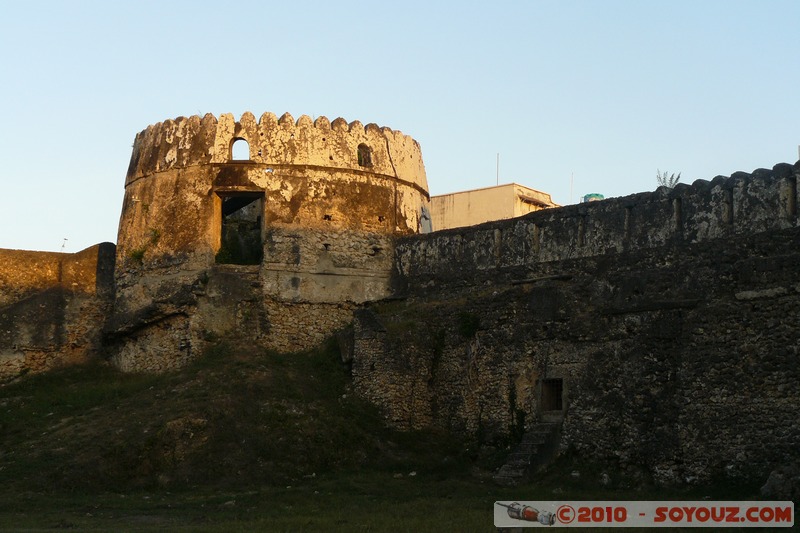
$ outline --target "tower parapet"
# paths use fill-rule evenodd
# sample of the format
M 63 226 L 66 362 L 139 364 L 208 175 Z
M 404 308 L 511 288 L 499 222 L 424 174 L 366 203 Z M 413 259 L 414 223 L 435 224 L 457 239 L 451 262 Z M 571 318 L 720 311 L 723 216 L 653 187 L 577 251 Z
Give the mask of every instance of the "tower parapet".
M 222 114 L 218 119 L 212 114 L 171 119 L 149 126 L 137 135 L 125 185 L 147 176 L 169 170 L 231 162 L 233 142 L 240 140 L 248 144 L 250 162 L 278 167 L 307 166 L 370 173 L 409 184 L 427 195 L 428 188 L 419 144 L 412 138 L 398 131 L 372 123 L 364 125 L 358 120 L 348 123 L 342 117 L 331 121 L 325 115 L 313 120 L 307 115 L 302 115 L 296 120 L 287 112 L 279 118 L 273 113 L 263 113 L 258 121 L 252 113 L 246 111 L 237 122 L 232 114 Z
M 130 258 L 147 261 L 166 255 L 210 256 L 219 252 L 222 242 L 220 230 L 221 204 L 232 195 L 263 195 L 262 233 L 273 227 L 291 227 L 347 228 L 386 234 L 414 234 L 425 226 L 429 201 L 426 177 L 419 145 L 415 140 L 395 130 L 338 118 L 332 122 L 322 116 L 313 121 L 305 114 L 296 121 L 287 112 L 279 120 L 273 113 L 264 113 L 258 122 L 252 113 L 246 112 L 237 123 L 231 114 L 184 117 L 165 121 L 148 127 L 136 136 L 126 180 L 126 191 L 119 231 L 119 269 L 130 265 Z M 234 159 L 234 145 L 238 142 L 246 143 L 247 158 Z

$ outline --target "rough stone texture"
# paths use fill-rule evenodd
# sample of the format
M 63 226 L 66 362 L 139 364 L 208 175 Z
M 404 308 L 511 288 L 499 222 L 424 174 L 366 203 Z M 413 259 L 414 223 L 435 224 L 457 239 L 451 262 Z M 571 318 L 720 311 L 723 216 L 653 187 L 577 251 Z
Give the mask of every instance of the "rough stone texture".
M 0 380 L 12 378 L 28 371 L 36 372 L 62 364 L 85 360 L 97 354 L 100 347 L 102 327 L 113 301 L 114 244 L 103 243 L 73 254 L 69 254 L 0 249 Z
M 780 467 L 772 471 L 764 484 L 760 490 L 761 496 L 766 500 L 792 501 L 797 502 L 800 498 L 800 466 L 794 464 Z
M 113 364 L 122 370 L 128 372 L 155 372 L 160 373 L 178 369 L 189 363 L 192 359 L 189 323 L 188 318 L 184 316 L 173 316 L 162 319 L 146 328 L 134 332 L 125 338 L 125 341 L 110 359 Z
M 562 448 L 571 448 L 586 458 L 614 462 L 620 468 L 645 469 L 660 483 L 701 482 L 715 477 L 763 480 L 773 468 L 797 461 L 800 445 L 796 408 L 800 403 L 800 233 L 797 214 L 797 166 L 779 165 L 772 169 L 626 197 L 537 212 L 519 219 L 398 239 L 395 286 L 403 300 L 377 303 L 355 315 L 353 373 L 357 390 L 382 408 L 388 420 L 397 427 L 414 428 L 432 424 L 488 440 L 507 438 L 554 413 L 543 410 L 542 379 L 563 379 Z
M 236 335 L 281 351 L 311 348 L 350 322 L 354 305 L 390 296 L 395 235 L 418 233 L 422 213 L 430 208 L 427 184 L 419 144 L 398 131 L 336 119 L 318 118 L 264 115 L 258 120 L 249 112 L 236 121 L 232 115 L 179 118 L 151 126 L 136 136 L 127 179 L 118 237 L 115 310 L 107 332 L 117 351 L 112 360 L 122 368 L 160 371 L 181 366 L 202 350 L 207 340 L 222 335 Z M 260 264 L 247 268 L 216 264 L 215 256 L 223 249 L 225 204 L 238 198 L 261 198 L 253 220 L 264 250 Z M 233 160 L 232 145 L 236 142 L 247 141 L 249 160 Z
M 303 301 L 307 302 L 328 303 L 375 301 L 386 296 L 390 287 L 390 279 L 393 266 L 394 241 L 391 235 L 349 230 L 318 230 L 303 228 L 275 228 L 267 231 L 262 273 L 265 295 L 284 301 L 293 302 Z
M 331 336 L 331 332 L 335 332 L 344 328 L 352 322 L 353 311 L 355 306 L 351 303 L 344 302 L 337 304 L 303 303 L 290 303 L 274 300 L 268 300 L 265 306 L 269 318 L 270 334 L 265 340 L 265 346 L 281 352 L 288 352 L 305 350 L 318 345 Z
M 359 169 L 358 145 L 365 144 L 372 150 L 369 172 L 415 185 L 427 193 L 427 183 L 418 143 L 401 132 L 371 124 L 365 126 L 357 120 L 348 124 L 342 117 L 330 122 L 324 115 L 313 121 L 304 114 L 296 122 L 288 112 L 278 119 L 273 113 L 264 113 L 257 123 L 254 114 L 245 112 L 237 123 L 232 114 L 223 114 L 218 119 L 209 113 L 204 116 L 180 117 L 150 126 L 137 135 L 128 172 L 128 183 L 149 175 L 167 170 L 229 162 L 231 158 L 231 147 L 234 140 L 243 139 L 249 143 L 250 161 L 258 164 L 321 167 L 328 169 Z
M 0 249 L 0 305 L 6 305 L 19 300 L 33 293 L 50 288 L 61 286 L 61 266 L 64 255 L 57 253 L 18 250 Z
M 799 463 L 800 433 L 796 412 L 800 399 L 800 236 L 797 183 L 800 166 L 785 165 L 614 199 L 535 212 L 526 217 L 418 236 L 421 213 L 429 207 L 419 145 L 399 132 L 337 120 L 263 116 L 259 122 L 248 112 L 236 123 L 231 115 L 182 118 L 152 126 L 137 136 L 128 174 L 115 263 L 113 245 L 103 244 L 73 255 L 0 250 L 0 378 L 91 356 L 101 345 L 124 370 L 162 372 L 183 366 L 212 341 L 227 336 L 288 352 L 312 347 L 353 320 L 352 342 L 344 342 L 343 359 L 351 363 L 356 390 L 381 408 L 391 424 L 404 429 L 435 425 L 490 441 L 523 434 L 541 422 L 560 421 L 561 445 L 591 459 L 649 472 L 659 483 L 700 482 L 716 477 L 758 480 L 775 471 L 766 493 L 794 491 L 796 472 L 780 470 Z M 259 201 L 255 219 L 249 211 L 241 227 L 260 223 L 263 257 L 258 265 L 216 264 L 226 207 L 255 198 Z M 249 141 L 250 160 L 231 161 L 231 146 L 237 138 Z M 560 380 L 562 409 L 552 407 L 551 381 Z

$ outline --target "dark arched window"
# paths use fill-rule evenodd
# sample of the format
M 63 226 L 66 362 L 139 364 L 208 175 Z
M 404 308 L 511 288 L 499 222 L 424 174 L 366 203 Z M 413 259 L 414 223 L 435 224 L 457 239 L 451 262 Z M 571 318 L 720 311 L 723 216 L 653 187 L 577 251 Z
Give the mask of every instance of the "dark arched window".
M 244 139 L 240 138 L 235 138 L 231 146 L 231 160 L 250 160 L 249 146 L 248 142 Z
M 358 165 L 364 167 L 372 167 L 372 152 L 370 147 L 365 144 L 360 144 L 358 147 Z

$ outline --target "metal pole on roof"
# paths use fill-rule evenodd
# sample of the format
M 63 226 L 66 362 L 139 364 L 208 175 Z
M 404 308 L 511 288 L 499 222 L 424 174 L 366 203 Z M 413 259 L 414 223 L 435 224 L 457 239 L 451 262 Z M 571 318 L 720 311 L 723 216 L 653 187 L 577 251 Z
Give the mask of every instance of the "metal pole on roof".
M 571 173 L 570 186 L 570 198 L 569 203 L 572 204 L 573 194 L 573 193 L 574 173 L 575 172 Z
M 496 185 L 499 185 L 499 153 L 497 153 L 496 162 Z

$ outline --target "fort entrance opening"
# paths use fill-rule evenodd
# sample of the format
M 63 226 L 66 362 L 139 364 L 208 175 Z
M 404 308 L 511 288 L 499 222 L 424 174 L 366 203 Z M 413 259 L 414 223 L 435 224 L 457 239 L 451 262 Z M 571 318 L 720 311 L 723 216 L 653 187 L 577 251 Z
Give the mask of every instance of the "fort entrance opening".
M 254 265 L 260 264 L 263 256 L 263 228 L 264 194 L 256 192 L 219 193 L 221 209 L 221 247 L 216 256 L 216 263 L 229 264 Z
M 555 411 L 563 411 L 563 381 L 560 377 L 555 379 L 546 379 L 542 380 L 541 399 L 542 407 L 542 411 L 548 412 Z

